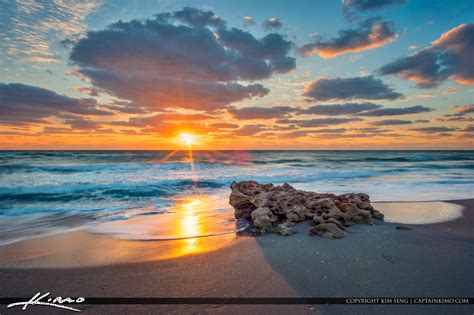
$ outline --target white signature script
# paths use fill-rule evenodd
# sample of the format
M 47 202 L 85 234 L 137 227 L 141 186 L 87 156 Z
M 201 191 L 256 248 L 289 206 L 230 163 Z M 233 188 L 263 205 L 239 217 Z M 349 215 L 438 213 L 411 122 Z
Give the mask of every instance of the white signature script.
M 51 294 L 49 292 L 42 294 L 39 292 L 33 296 L 29 301 L 12 303 L 7 306 L 7 308 L 11 308 L 17 306 L 23 306 L 21 310 L 26 310 L 28 306 L 33 305 L 38 305 L 54 307 L 58 308 L 72 311 L 77 312 L 81 312 L 81 310 L 68 306 L 62 304 L 67 303 L 69 304 L 74 303 L 82 303 L 86 300 L 82 296 L 75 299 L 68 297 L 63 298 L 61 297 L 51 298 L 53 297 L 47 297 Z

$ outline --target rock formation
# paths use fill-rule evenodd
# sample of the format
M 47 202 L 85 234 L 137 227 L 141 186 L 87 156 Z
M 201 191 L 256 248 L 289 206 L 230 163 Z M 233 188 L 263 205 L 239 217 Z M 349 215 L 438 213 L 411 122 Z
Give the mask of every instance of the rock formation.
M 254 181 L 244 181 L 240 183 L 234 182 L 230 185 L 232 190 L 229 202 L 235 209 L 235 218 L 240 219 L 246 219 L 252 222 L 257 233 L 261 234 L 271 232 L 286 236 L 294 234 L 294 230 L 290 227 L 304 220 L 311 220 L 311 227 L 308 235 L 317 235 L 328 238 L 341 238 L 346 236 L 345 228 L 355 224 L 371 224 L 373 219 L 383 220 L 383 214 L 373 208 L 368 195 L 361 193 L 352 193 L 340 195 L 328 194 L 323 194 L 298 190 L 286 183 L 280 186 L 275 186 L 271 184 L 260 184 Z

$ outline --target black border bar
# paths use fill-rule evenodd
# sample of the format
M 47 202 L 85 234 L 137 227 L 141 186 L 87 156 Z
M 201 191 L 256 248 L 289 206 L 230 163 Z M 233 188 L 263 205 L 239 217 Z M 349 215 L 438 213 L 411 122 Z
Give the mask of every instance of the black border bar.
M 141 305 L 162 304 L 175 305 L 184 304 L 195 305 L 199 304 L 203 305 L 207 304 L 212 305 L 226 304 L 231 305 L 242 305 L 246 304 L 253 305 L 278 305 L 313 304 L 318 305 L 328 304 L 361 305 L 369 305 L 371 304 L 378 305 L 470 305 L 474 304 L 474 298 L 458 297 L 421 297 L 417 298 L 411 297 L 407 298 L 401 297 L 355 298 L 301 298 L 297 297 L 293 298 L 287 297 L 280 298 L 276 297 L 258 297 L 224 298 L 203 297 L 185 298 L 174 298 L 170 297 L 166 298 L 150 297 L 100 297 L 84 297 L 84 302 L 80 303 L 64 303 L 63 305 L 73 306 L 86 305 Z M 32 297 L 24 298 L 18 298 L 4 297 L 0 299 L 0 304 L 9 304 L 29 301 Z

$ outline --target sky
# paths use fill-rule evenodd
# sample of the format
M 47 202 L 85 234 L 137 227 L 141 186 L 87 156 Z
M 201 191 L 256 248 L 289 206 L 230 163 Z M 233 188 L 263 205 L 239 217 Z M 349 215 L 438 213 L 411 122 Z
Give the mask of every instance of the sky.
M 343 150 L 374 149 L 378 150 L 413 149 L 474 149 L 474 2 L 470 0 L 449 1 L 407 0 L 188 1 L 143 0 L 127 1 L 98 0 L 68 1 L 0 0 L 0 149 L 11 150 L 121 150 L 170 150 L 187 148 L 191 138 L 193 149 L 282 149 Z

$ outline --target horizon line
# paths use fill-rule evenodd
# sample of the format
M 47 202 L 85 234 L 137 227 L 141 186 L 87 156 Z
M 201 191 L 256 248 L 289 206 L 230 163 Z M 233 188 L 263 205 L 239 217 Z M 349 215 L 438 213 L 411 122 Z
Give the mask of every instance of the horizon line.
M 202 151 L 257 151 L 322 151 L 320 152 L 327 151 L 470 151 L 474 151 L 474 149 L 215 149 L 213 150 L 209 149 L 192 149 L 193 152 Z M 72 152 L 77 151 L 131 151 L 158 151 L 156 152 L 165 151 L 188 151 L 188 149 L 179 149 L 175 150 L 171 149 L 0 149 L 0 152 L 32 152 L 45 151 L 43 152 L 52 151 L 68 151 Z

